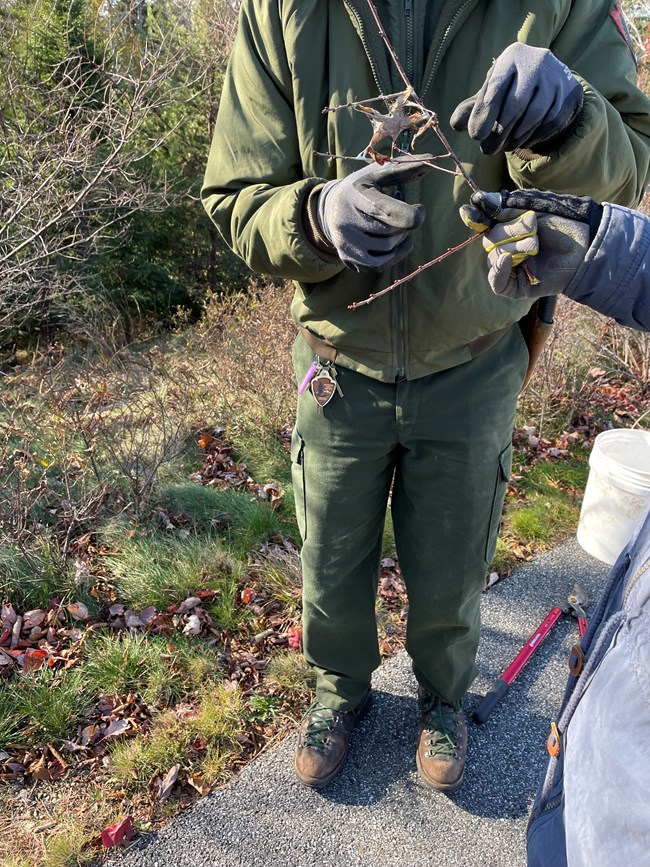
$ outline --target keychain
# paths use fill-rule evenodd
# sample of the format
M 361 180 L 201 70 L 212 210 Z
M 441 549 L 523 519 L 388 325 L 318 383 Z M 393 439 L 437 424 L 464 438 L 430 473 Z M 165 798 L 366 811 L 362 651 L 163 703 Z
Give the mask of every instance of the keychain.
M 319 412 L 331 400 L 335 392 L 338 392 L 339 396 L 343 397 L 343 392 L 337 380 L 337 372 L 332 361 L 322 361 L 318 355 L 315 361 L 311 364 L 298 390 L 301 395 L 308 387 L 317 404 Z

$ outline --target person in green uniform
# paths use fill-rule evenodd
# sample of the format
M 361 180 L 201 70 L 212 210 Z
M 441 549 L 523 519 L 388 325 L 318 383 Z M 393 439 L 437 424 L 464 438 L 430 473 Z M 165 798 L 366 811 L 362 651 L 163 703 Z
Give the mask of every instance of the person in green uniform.
M 421 725 L 416 754 L 419 773 L 426 786 L 445 791 L 459 786 L 465 766 L 467 731 L 461 703 L 476 673 L 481 591 L 494 550 L 510 466 L 515 405 L 530 360 L 519 322 L 530 310 L 531 298 L 503 298 L 490 291 L 480 244 L 473 244 L 367 305 L 350 308 L 468 237 L 456 211 L 470 193 L 463 176 L 433 170 L 413 155 L 444 153 L 433 129 L 425 130 L 412 148 L 413 130 L 397 137 L 398 160 L 367 161 L 371 129 L 363 112 L 330 107 L 405 91 L 405 82 L 385 45 L 367 0 L 243 0 L 237 35 L 226 75 L 202 192 L 204 206 L 232 250 L 257 272 L 295 281 L 292 312 L 299 327 L 293 358 L 300 394 L 292 444 L 294 490 L 302 539 L 304 653 L 317 675 L 316 699 L 302 721 L 295 761 L 298 779 L 314 788 L 326 785 L 343 766 L 351 730 L 368 701 L 372 672 L 380 663 L 374 606 L 384 523 L 389 498 L 397 551 L 409 598 L 406 645 L 417 681 Z M 635 85 L 635 62 L 617 6 L 606 0 L 376 0 L 379 17 L 407 77 L 426 106 L 436 113 L 450 145 L 479 188 L 486 190 L 537 187 L 635 206 L 647 183 L 650 160 L 650 103 Z M 386 138 L 375 150 L 390 157 L 391 141 Z

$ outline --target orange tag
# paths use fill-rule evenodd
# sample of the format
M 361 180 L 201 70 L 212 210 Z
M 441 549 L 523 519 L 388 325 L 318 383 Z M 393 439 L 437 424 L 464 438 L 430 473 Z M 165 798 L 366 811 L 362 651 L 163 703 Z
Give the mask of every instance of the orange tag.
M 551 722 L 551 731 L 547 740 L 547 750 L 552 757 L 558 757 L 561 750 L 561 742 L 558 728 L 555 722 Z

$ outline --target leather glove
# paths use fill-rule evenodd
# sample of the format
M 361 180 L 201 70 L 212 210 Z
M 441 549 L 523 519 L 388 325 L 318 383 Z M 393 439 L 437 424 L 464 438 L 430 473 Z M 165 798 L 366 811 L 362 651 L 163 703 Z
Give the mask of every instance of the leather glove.
M 549 50 L 515 42 L 504 50 L 492 65 L 480 90 L 457 106 L 450 120 L 451 127 L 458 131 L 467 131 L 470 137 L 480 142 L 481 150 L 486 155 L 518 149 L 526 149 L 540 155 L 547 154 L 561 143 L 572 131 L 583 104 L 583 91 L 581 85 L 566 66 Z
M 471 204 L 460 207 L 461 219 L 474 230 L 488 230 L 482 241 L 488 256 L 490 286 L 496 294 L 518 299 L 527 298 L 534 299 L 563 292 L 568 286 L 581 264 L 598 228 L 603 208 L 590 198 L 541 192 L 537 190 L 516 190 L 499 194 L 479 192 L 472 195 Z
M 415 156 L 404 156 L 383 164 L 374 162 L 343 179 L 328 182 L 318 193 L 316 218 L 320 232 L 347 267 L 359 271 L 378 271 L 389 267 L 405 257 L 413 247 L 412 232 L 420 226 L 425 218 L 425 208 L 419 204 L 411 205 L 389 194 L 388 189 L 421 178 L 432 169 L 420 160 L 432 160 L 431 154 Z

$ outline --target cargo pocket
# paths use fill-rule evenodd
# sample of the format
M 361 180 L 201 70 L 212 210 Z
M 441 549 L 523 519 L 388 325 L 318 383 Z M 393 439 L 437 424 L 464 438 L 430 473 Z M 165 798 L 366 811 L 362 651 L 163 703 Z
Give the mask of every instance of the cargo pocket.
M 486 566 L 489 566 L 494 558 L 500 526 L 501 516 L 512 465 L 512 442 L 509 442 L 505 448 L 501 451 L 498 457 L 498 464 L 491 509 L 485 555 Z
M 303 543 L 306 541 L 307 531 L 306 508 L 305 454 L 305 443 L 297 429 L 295 427 L 292 433 L 291 448 L 292 476 L 296 516 L 298 526 Z

